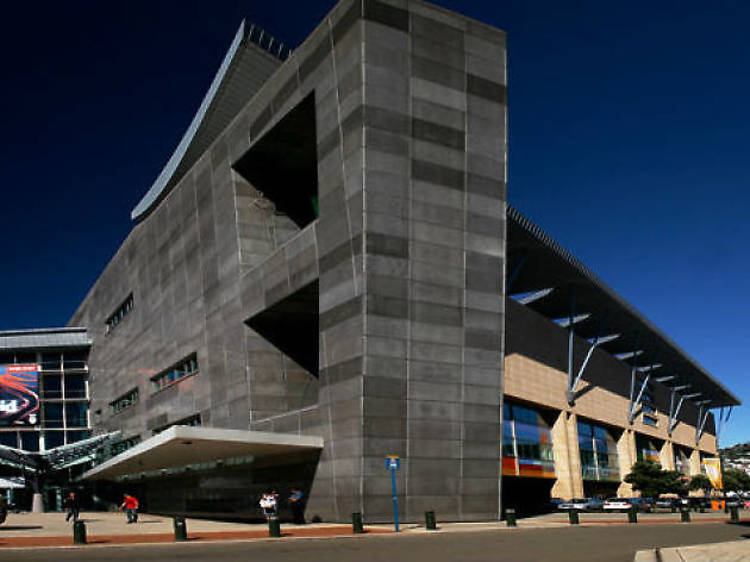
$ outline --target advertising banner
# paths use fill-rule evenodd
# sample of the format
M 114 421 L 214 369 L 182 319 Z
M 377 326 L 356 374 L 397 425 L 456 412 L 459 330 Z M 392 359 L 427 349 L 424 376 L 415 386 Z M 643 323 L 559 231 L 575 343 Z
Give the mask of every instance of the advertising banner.
M 702 458 L 702 464 L 713 488 L 716 489 L 722 489 L 723 487 L 720 460 L 718 457 Z
M 0 426 L 37 425 L 39 418 L 39 365 L 0 365 Z

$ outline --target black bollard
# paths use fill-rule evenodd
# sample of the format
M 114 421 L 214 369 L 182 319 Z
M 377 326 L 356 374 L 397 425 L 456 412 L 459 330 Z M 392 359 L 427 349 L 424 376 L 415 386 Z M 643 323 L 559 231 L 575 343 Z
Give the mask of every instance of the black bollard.
M 364 533 L 363 523 L 362 518 L 362 514 L 359 512 L 353 512 L 352 515 L 352 532 L 355 534 L 360 534 Z
M 437 530 L 436 524 L 436 520 L 434 511 L 425 511 L 425 526 L 426 530 Z
M 689 508 L 685 507 L 684 507 L 682 508 L 681 509 L 681 522 L 689 523 L 691 519 L 690 517 L 690 513 Z
M 631 523 L 636 523 L 638 522 L 637 515 L 637 510 L 636 506 L 631 506 L 628 511 L 628 522 Z
M 268 518 L 269 528 L 269 537 L 275 537 L 277 538 L 281 536 L 280 522 L 278 516 L 273 515 Z
M 506 525 L 509 527 L 516 527 L 516 513 L 515 509 L 509 508 L 505 510 L 506 518 Z
M 80 520 L 76 520 L 73 524 L 73 540 L 74 544 L 87 544 L 86 531 L 86 527 L 84 522 Z
M 730 509 L 730 522 L 735 523 L 739 523 L 740 519 L 739 518 L 738 506 L 731 506 Z
M 572 509 L 568 511 L 569 521 L 570 525 L 578 525 L 579 523 L 579 515 L 577 511 Z
M 178 541 L 187 541 L 187 532 L 185 518 L 180 516 L 173 517 L 173 525 L 175 540 Z

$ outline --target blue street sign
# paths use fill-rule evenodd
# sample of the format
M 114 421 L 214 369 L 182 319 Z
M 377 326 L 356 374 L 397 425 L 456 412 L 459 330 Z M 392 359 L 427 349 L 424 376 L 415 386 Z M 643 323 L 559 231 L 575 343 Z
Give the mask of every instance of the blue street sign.
M 398 504 L 396 482 L 396 472 L 400 467 L 400 458 L 396 455 L 389 455 L 385 458 L 386 464 L 386 468 L 391 471 L 392 487 L 392 497 L 394 516 L 394 523 L 395 531 L 399 532 L 399 527 Z

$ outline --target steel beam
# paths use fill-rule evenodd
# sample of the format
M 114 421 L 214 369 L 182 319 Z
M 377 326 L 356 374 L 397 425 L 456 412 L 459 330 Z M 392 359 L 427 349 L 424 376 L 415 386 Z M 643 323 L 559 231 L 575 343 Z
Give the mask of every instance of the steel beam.
M 614 340 L 620 337 L 619 333 L 610 335 L 599 338 L 594 338 L 589 349 L 579 370 L 577 375 L 569 388 L 569 404 L 571 395 L 575 393 L 575 388 L 580 381 L 587 365 L 595 349 L 601 345 Z
M 569 328 L 576 324 L 588 319 L 591 315 L 590 313 L 585 313 L 577 315 L 568 317 L 569 318 L 564 318 L 558 321 L 558 325 L 564 328 Z
M 687 395 L 682 395 L 673 414 L 670 415 L 670 423 L 668 429 L 668 433 L 671 437 L 673 431 L 676 426 L 678 422 L 677 418 L 682 405 L 685 399 L 691 399 L 697 397 L 701 395 L 701 393 L 695 393 Z M 682 387 L 675 387 L 678 388 L 684 388 Z M 685 385 L 685 389 L 688 385 Z
M 631 405 L 629 414 L 630 418 L 630 424 L 634 423 L 635 418 L 635 414 L 641 402 L 642 396 L 645 389 L 650 379 L 651 375 L 647 373 L 646 377 L 642 383 L 636 399 Z
M 520 255 L 517 259 L 512 271 L 508 275 L 506 282 L 506 293 L 510 294 L 510 289 L 518 276 L 525 263 L 527 256 L 526 251 L 522 251 Z
M 696 428 L 696 446 L 698 446 L 710 411 L 708 408 L 705 408 L 705 404 L 702 403 L 699 407 L 699 411 L 698 420 L 699 425 Z
M 527 305 L 543 298 L 547 296 L 556 289 L 552 287 L 533 292 L 521 298 L 517 299 L 517 302 L 523 305 Z

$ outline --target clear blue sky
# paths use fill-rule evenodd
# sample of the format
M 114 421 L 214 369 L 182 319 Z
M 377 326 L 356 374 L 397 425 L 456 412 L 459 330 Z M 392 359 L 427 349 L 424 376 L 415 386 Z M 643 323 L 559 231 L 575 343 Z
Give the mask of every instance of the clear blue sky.
M 750 399 L 746 375 L 750 266 L 746 247 L 750 239 L 749 205 L 750 71 L 747 42 L 750 3 L 700 0 L 637 2 L 499 0 L 451 2 L 439 2 L 509 32 L 510 200 L 622 294 L 747 403 Z M 4 224 L 0 245 L 0 329 L 64 325 L 131 227 L 128 214 L 160 171 L 191 119 L 242 17 L 251 19 L 285 42 L 296 45 L 332 6 L 332 1 L 217 1 L 13 3 L 5 7 L 0 29 L 1 121 L 0 179 Z M 721 444 L 750 441 L 750 414 L 744 406 L 735 412 Z

